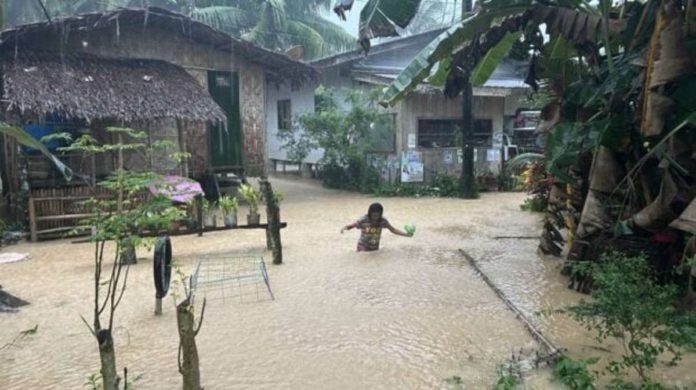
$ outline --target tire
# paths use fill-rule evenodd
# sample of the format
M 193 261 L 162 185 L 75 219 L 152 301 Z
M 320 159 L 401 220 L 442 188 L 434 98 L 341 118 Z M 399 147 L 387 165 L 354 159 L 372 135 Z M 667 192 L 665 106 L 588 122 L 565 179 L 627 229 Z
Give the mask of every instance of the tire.
M 161 235 L 157 240 L 155 245 L 153 267 L 154 280 L 156 292 L 156 298 L 160 299 L 165 297 L 169 289 L 171 277 L 171 261 L 172 255 L 171 242 L 169 236 L 165 235 Z

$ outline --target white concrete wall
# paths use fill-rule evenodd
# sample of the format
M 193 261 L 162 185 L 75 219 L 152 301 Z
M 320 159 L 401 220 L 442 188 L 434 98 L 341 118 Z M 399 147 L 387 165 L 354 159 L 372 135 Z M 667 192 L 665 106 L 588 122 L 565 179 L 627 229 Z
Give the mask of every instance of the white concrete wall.
M 341 76 L 340 73 L 339 67 L 334 67 L 322 71 L 319 82 L 320 85 L 333 89 L 337 104 L 342 110 L 350 110 L 350 104 L 346 101 L 349 91 L 358 87 L 357 83 L 354 83 L 351 77 Z
M 284 83 L 279 85 L 273 82 L 266 82 L 266 108 L 265 113 L 266 117 L 267 153 L 269 160 L 275 160 L 288 161 L 287 152 L 283 147 L 284 143 L 278 136 L 278 101 L 283 100 L 290 99 L 293 121 L 301 114 L 314 112 L 314 97 L 317 84 L 309 82 L 304 83 L 299 89 L 293 89 L 289 82 Z M 310 153 L 304 162 L 311 163 L 316 163 L 323 155 L 322 150 L 315 150 Z

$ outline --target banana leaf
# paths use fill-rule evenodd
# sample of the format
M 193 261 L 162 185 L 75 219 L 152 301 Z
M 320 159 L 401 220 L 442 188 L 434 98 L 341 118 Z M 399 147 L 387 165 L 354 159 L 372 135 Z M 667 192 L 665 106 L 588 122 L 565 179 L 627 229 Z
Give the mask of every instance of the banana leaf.
M 696 235 L 696 198 L 694 198 L 686 209 L 682 213 L 682 214 L 669 225 L 672 228 L 681 230 Z
M 694 68 L 692 57 L 687 49 L 684 30 L 683 14 L 674 1 L 665 1 L 659 9 L 655 26 L 648 49 L 646 60 L 647 64 L 645 88 L 645 96 L 642 109 L 641 131 L 644 136 L 655 136 L 661 134 L 664 129 L 667 117 L 672 110 L 674 102 L 668 97 L 659 92 L 658 88 L 693 72 Z
M 500 30 L 507 33 L 523 31 L 530 22 L 539 27 L 545 23 L 552 38 L 562 36 L 571 43 L 581 45 L 589 42 L 596 43 L 603 39 L 602 24 L 602 17 L 589 12 L 578 2 L 564 0 L 560 6 L 544 5 L 527 0 L 486 1 L 477 12 L 456 24 L 436 38 L 419 53 L 386 90 L 382 99 L 382 104 L 392 106 L 402 99 L 422 82 L 429 77 L 434 66 L 444 60 L 452 61 L 456 54 L 469 50 L 473 42 L 485 42 L 481 55 L 485 56 L 488 50 L 493 49 L 505 35 Z M 622 34 L 626 27 L 624 21 L 610 20 L 608 24 L 608 33 L 611 38 Z M 455 70 L 457 66 L 439 66 L 438 73 L 445 69 Z M 443 81 L 443 74 L 437 74 L 434 79 Z M 478 64 L 478 59 L 475 60 L 474 66 Z
M 607 205 L 612 199 L 611 194 L 624 176 L 625 171 L 611 150 L 605 147 L 600 147 L 593 162 L 590 174 L 589 183 L 590 190 L 587 194 L 578 226 L 576 237 L 580 240 L 600 231 L 605 231 L 611 228 L 614 220 L 608 211 Z
M 369 40 L 378 37 L 398 36 L 397 27 L 402 28 L 407 27 L 417 12 L 422 0 L 369 0 L 362 10 L 360 15 L 359 40 L 365 51 L 369 51 Z
M 516 32 L 509 32 L 491 49 L 484 56 L 472 72 L 470 81 L 473 86 L 483 86 L 493 73 L 503 59 L 505 58 L 515 42 L 519 40 L 522 35 L 522 31 L 518 31 Z
M 64 177 L 68 181 L 72 179 L 73 173 L 71 169 L 61 161 L 46 148 L 44 144 L 43 144 L 21 128 L 16 127 L 0 121 L 0 134 L 15 138 L 18 143 L 38 150 L 51 161 Z
M 663 229 L 667 226 L 680 215 L 674 211 L 672 204 L 679 194 L 679 189 L 672 177 L 665 168 L 662 172 L 662 181 L 659 195 L 654 201 L 632 216 L 631 220 L 635 225 L 647 230 L 658 231 Z
M 411 63 L 404 69 L 384 93 L 382 100 L 384 105 L 394 105 L 414 89 L 429 76 L 433 67 L 441 61 L 451 61 L 455 52 L 470 44 L 473 39 L 479 35 L 489 31 L 491 27 L 499 25 L 508 18 L 523 15 L 528 8 L 524 6 L 492 10 L 487 12 L 479 11 L 443 32 L 418 53 Z M 440 69 L 447 69 L 447 66 L 440 66 Z M 444 80 L 441 74 L 437 79 Z

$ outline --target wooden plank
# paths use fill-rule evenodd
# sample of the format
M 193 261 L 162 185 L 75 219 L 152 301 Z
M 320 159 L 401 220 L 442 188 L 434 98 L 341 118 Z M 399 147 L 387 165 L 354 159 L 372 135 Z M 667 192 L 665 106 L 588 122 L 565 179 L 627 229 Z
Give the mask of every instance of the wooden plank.
M 29 201 L 29 212 L 30 228 L 30 232 L 31 242 L 36 242 L 38 238 L 37 235 L 37 225 L 35 205 L 33 200 L 30 196 Z
M 77 214 L 57 215 L 53 215 L 38 217 L 37 216 L 36 221 L 48 221 L 63 220 L 67 220 L 85 218 L 91 217 L 95 214 L 87 213 L 89 214 Z
M 552 362 L 562 354 L 563 350 L 555 345 L 554 343 L 544 336 L 540 330 L 535 326 L 513 302 L 509 300 L 505 294 L 494 284 L 482 270 L 475 259 L 464 250 L 459 249 L 459 253 L 465 258 L 476 272 L 483 280 L 505 304 L 516 316 L 522 323 L 533 338 L 546 348 L 548 353 L 547 356 Z
M 61 201 L 70 200 L 88 199 L 95 198 L 101 199 L 108 198 L 112 198 L 112 195 L 97 195 L 93 196 L 85 195 L 77 195 L 73 196 L 64 196 L 46 197 L 34 198 L 35 201 L 40 202 L 59 200 Z
M 201 232 L 209 232 L 226 231 L 238 229 L 267 229 L 269 224 L 259 224 L 257 225 L 240 225 L 230 228 L 226 227 L 204 228 Z M 140 237 L 157 237 L 162 234 L 166 234 L 170 236 L 181 236 L 199 234 L 199 230 L 187 230 L 183 231 L 179 231 L 171 233 L 153 232 L 148 232 L 140 235 Z M 83 243 L 91 241 L 91 237 L 87 239 L 84 239 L 72 241 L 73 244 Z M 280 228 L 287 228 L 287 222 L 280 222 Z
M 77 226 L 75 227 L 71 226 L 65 226 L 67 227 L 62 227 L 47 229 L 39 230 L 36 232 L 40 235 L 41 234 L 58 232 L 62 231 L 81 230 L 89 230 L 92 228 L 89 226 Z

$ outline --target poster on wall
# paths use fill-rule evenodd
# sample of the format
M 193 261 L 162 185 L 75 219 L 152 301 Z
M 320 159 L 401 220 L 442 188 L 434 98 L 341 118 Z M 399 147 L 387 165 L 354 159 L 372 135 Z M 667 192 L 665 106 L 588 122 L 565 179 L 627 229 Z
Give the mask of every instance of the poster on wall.
M 410 133 L 408 135 L 408 147 L 409 149 L 413 149 L 416 148 L 416 134 Z
M 424 176 L 424 165 L 422 159 L 422 153 L 414 151 L 402 151 L 401 168 L 401 182 L 423 182 Z
M 453 156 L 454 152 L 449 150 L 448 150 L 443 153 L 443 162 L 446 164 L 452 164 L 453 162 Z

